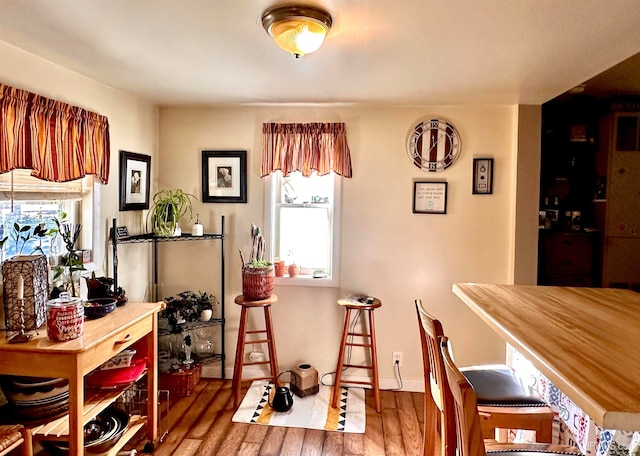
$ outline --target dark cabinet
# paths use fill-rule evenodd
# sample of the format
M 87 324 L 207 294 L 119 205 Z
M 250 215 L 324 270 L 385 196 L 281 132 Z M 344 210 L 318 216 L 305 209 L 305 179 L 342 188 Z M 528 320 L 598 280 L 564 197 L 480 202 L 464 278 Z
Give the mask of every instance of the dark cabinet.
M 595 287 L 599 286 L 599 264 L 600 240 L 601 236 L 599 231 L 557 231 L 540 229 L 539 232 L 538 285 L 581 286 Z

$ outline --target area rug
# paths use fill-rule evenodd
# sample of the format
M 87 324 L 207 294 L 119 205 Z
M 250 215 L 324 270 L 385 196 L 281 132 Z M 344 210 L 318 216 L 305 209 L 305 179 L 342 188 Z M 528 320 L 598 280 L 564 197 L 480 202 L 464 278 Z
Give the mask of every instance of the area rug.
M 253 381 L 238 409 L 232 418 L 232 422 L 250 423 L 277 426 L 294 427 L 354 433 L 364 433 L 366 421 L 364 388 L 342 388 L 339 407 L 335 408 L 330 406 L 332 390 L 329 386 L 321 386 L 317 394 L 301 398 L 294 395 L 292 408 L 286 412 L 277 412 L 268 405 L 269 394 L 273 395 L 273 386 L 266 381 Z

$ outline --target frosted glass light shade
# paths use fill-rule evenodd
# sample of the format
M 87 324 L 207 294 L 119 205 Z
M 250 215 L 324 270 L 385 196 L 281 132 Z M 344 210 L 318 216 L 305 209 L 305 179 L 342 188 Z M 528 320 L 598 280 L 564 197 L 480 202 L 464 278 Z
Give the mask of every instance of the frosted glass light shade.
M 262 23 L 267 33 L 273 37 L 277 45 L 282 49 L 298 58 L 306 54 L 311 53 L 319 49 L 332 23 L 331 16 L 325 11 L 316 8 L 308 7 L 286 6 L 266 11 L 262 17 Z

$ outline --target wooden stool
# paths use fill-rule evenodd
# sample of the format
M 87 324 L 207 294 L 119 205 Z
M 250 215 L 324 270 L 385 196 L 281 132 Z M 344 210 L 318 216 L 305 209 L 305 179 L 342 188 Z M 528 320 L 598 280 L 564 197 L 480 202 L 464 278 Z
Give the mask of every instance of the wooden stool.
M 361 302 L 354 298 L 339 299 L 337 303 L 346 309 L 341 345 L 339 351 L 332 400 L 332 406 L 337 408 L 340 394 L 342 371 L 345 368 L 354 368 L 372 370 L 372 382 L 356 381 L 350 381 L 344 382 L 350 384 L 359 384 L 372 386 L 374 394 L 376 411 L 381 412 L 378 372 L 377 365 L 377 356 L 374 317 L 374 310 L 382 305 L 380 300 L 376 298 L 368 301 L 364 298 Z M 371 365 L 360 365 L 344 364 L 344 354 L 347 346 L 354 346 L 370 348 Z M 367 312 L 369 331 L 364 333 L 349 332 L 349 328 L 352 310 Z M 357 336 L 363 339 L 361 343 L 349 342 L 346 340 L 351 336 Z
M 261 300 L 246 300 L 244 296 L 240 295 L 235 298 L 235 303 L 242 306 L 239 326 L 232 385 L 234 396 L 234 408 L 237 408 L 240 402 L 240 385 L 242 378 L 242 372 L 243 366 L 252 365 L 268 364 L 270 368 L 270 376 L 264 377 L 252 378 L 252 380 L 260 380 L 267 379 L 274 383 L 278 374 L 278 367 L 277 358 L 271 313 L 271 305 L 278 302 L 278 297 L 273 293 L 269 298 Z M 264 344 L 268 344 L 269 359 L 265 361 L 258 361 L 244 362 L 244 350 L 246 344 Z M 265 329 L 259 330 L 246 330 L 247 316 L 249 308 L 258 308 L 260 307 L 264 309 Z M 246 335 L 265 333 L 266 338 L 257 340 L 247 340 Z

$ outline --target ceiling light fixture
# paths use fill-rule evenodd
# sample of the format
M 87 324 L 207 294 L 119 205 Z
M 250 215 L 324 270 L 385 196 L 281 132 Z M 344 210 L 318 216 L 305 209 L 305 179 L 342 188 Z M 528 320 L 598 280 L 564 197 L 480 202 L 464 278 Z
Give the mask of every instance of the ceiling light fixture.
M 319 49 L 332 24 L 332 18 L 328 12 L 317 7 L 307 6 L 288 5 L 271 8 L 262 14 L 262 24 L 264 28 L 280 48 L 297 58 L 315 51 Z

